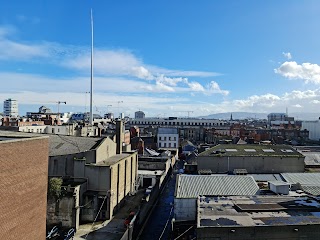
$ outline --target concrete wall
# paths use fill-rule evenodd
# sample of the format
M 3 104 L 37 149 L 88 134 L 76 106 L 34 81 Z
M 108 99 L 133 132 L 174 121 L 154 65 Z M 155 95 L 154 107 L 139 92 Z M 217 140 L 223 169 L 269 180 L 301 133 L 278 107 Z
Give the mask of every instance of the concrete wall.
M 54 156 L 50 156 L 49 159 L 48 168 L 48 172 L 49 176 L 67 176 L 84 177 L 83 173 L 82 175 L 77 172 L 78 171 L 79 163 L 76 168 L 75 166 L 75 162 L 79 161 L 83 161 L 86 163 L 95 163 L 96 153 L 96 151 L 92 150 L 90 151 L 77 153 L 75 154 L 64 155 Z
M 165 173 L 167 173 L 169 169 L 173 166 L 175 162 L 175 158 L 169 158 L 165 161 L 147 161 L 147 159 L 142 160 L 144 161 L 139 160 L 139 169 L 144 170 L 165 170 Z
M 196 220 L 197 203 L 197 199 L 178 198 L 174 198 L 174 217 L 177 221 L 186 220 Z
M 0 225 L 1 239 L 11 240 L 22 239 L 45 239 L 46 235 L 46 214 L 47 192 L 48 160 L 48 137 L 42 137 L 40 138 L 33 138 L 21 140 L 4 141 L 0 141 L 0 200 Z
M 166 170 L 166 162 L 153 162 L 143 161 L 139 161 L 139 169 L 144 170 Z
M 116 155 L 116 143 L 114 142 L 109 138 L 105 138 L 100 144 L 97 148 L 96 151 L 96 161 L 97 163 L 115 155 Z
M 45 133 L 52 134 L 64 135 L 68 135 L 72 136 L 75 135 L 75 129 L 74 131 L 75 126 L 73 125 L 64 125 L 58 126 L 52 125 L 54 126 L 48 125 L 45 130 Z
M 110 203 L 110 210 L 116 210 L 120 207 L 119 204 L 130 192 L 134 191 L 134 186 L 137 176 L 138 162 L 137 158 L 137 154 L 135 151 L 132 155 L 126 158 L 111 166 L 111 185 L 110 192 L 111 190 Z
M 319 225 L 309 225 L 301 226 L 272 226 L 250 227 L 241 227 L 237 226 L 235 227 L 213 227 L 197 228 L 197 239 L 202 240 L 212 239 L 227 240 L 244 240 L 242 239 L 251 240 L 298 240 L 319 239 L 320 234 L 320 230 Z M 236 232 L 231 232 L 232 228 Z
M 220 172 L 218 173 L 227 172 L 231 172 L 235 169 L 247 169 L 248 173 L 270 173 L 293 172 L 304 172 L 304 157 L 272 157 L 268 156 L 262 157 L 241 157 L 235 156 L 225 157 L 201 156 L 197 156 L 198 169 L 211 169 L 215 173 Z
M 80 186 L 76 186 L 78 187 L 71 188 L 71 191 L 63 196 L 58 200 L 54 198 L 50 197 L 48 198 L 47 211 L 47 225 L 56 225 L 60 223 L 62 224 L 62 227 L 69 228 L 74 228 L 77 230 L 79 227 L 79 220 L 80 215 L 79 200 Z
M 74 159 L 75 155 L 66 155 L 62 156 L 57 156 L 49 157 L 48 174 L 48 176 L 74 176 Z

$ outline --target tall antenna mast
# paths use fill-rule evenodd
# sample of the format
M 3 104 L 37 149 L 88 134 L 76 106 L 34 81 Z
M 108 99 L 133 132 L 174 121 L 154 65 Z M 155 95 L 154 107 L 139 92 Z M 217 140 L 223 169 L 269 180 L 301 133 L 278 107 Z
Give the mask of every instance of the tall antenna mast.
M 90 121 L 89 122 L 92 127 L 93 125 L 93 112 L 92 108 L 93 96 L 93 23 L 92 8 L 91 10 L 91 76 L 90 93 L 90 118 L 89 116 Z

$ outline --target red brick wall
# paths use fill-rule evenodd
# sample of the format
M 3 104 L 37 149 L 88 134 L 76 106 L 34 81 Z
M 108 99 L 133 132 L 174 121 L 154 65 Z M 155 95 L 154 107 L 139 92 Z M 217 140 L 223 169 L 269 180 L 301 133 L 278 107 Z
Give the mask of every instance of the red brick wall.
M 41 137 L 24 140 L 12 141 L 4 141 L 0 142 L 0 227 L 1 239 L 12 240 L 21 239 L 32 240 L 41 240 L 46 238 L 46 210 L 47 188 L 48 164 L 48 138 Z

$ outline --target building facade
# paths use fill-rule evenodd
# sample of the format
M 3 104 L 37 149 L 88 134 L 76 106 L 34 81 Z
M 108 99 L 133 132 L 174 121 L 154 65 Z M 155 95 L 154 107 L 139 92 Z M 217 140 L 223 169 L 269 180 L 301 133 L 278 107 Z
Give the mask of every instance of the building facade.
M 293 172 L 304 172 L 305 167 L 304 162 L 305 157 L 300 153 L 288 145 L 256 145 L 252 144 L 248 145 L 230 144 L 222 144 L 213 147 L 199 154 L 197 158 L 198 170 L 209 169 L 214 173 L 228 173 L 232 172 L 236 169 L 246 169 L 248 173 L 270 173 Z
M 95 138 L 73 137 L 50 135 L 49 172 L 49 177 L 57 177 L 80 179 L 87 179 L 86 185 L 85 189 L 80 189 L 80 194 L 79 199 L 80 205 L 85 205 L 86 207 L 81 209 L 79 218 L 83 221 L 92 222 L 99 211 L 98 219 L 102 220 L 111 219 L 114 214 L 121 206 L 127 196 L 134 193 L 137 176 L 138 166 L 138 161 L 137 152 L 126 152 L 122 151 L 124 140 L 123 126 L 119 120 L 117 126 L 117 133 L 115 139 L 105 138 Z M 99 212 L 100 206 L 102 210 Z
M 178 148 L 179 146 L 179 136 L 177 128 L 158 128 L 157 140 L 158 148 Z
M 135 113 L 135 119 L 144 119 L 145 117 L 145 113 L 142 111 L 138 111 L 136 112 Z
M 309 138 L 310 140 L 319 141 L 320 139 L 320 121 L 318 120 L 314 121 L 303 121 L 302 123 L 302 127 L 300 127 L 304 130 L 305 129 L 309 131 Z
M 13 132 L 10 137 L 6 137 L 6 132 L 0 136 L 0 147 L 1 151 L 0 158 L 0 194 L 1 198 L 0 205 L 0 223 L 1 239 L 11 240 L 18 239 L 45 239 L 46 235 L 46 216 L 47 194 L 48 157 L 48 137 L 32 137 L 16 138 Z
M 4 102 L 3 108 L 3 112 L 4 116 L 13 117 L 18 117 L 19 114 L 18 109 L 18 104 L 17 100 L 16 100 L 9 98 L 8 100 L 7 98 Z

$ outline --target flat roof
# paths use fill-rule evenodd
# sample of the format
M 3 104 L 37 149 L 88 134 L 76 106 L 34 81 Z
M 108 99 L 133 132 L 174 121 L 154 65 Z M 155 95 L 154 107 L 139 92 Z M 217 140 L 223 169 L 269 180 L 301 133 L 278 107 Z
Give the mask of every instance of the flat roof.
M 320 203 L 313 199 L 306 197 L 274 196 L 242 196 L 220 197 L 211 197 L 203 196 L 198 198 L 197 210 L 198 214 L 197 223 L 197 228 L 210 227 L 246 227 L 269 226 L 276 226 L 320 224 Z
M 101 166 L 110 166 L 132 155 L 132 154 L 127 153 L 123 153 L 121 154 L 117 154 L 106 159 L 93 164 L 90 165 Z
M 248 145 L 248 144 L 244 145 L 240 144 L 221 144 L 208 149 L 198 155 L 201 156 L 213 156 L 211 157 L 218 156 L 246 156 L 244 157 L 252 156 L 256 156 L 285 157 L 304 157 L 303 155 L 294 149 L 290 146 L 286 145 L 264 145 L 252 144 Z
M 188 175 L 182 174 L 177 176 L 177 179 L 175 191 L 175 198 L 196 198 L 200 195 L 215 195 L 219 196 L 242 195 L 254 195 L 259 193 L 259 188 L 253 177 L 249 176 L 237 175 Z
M 138 175 L 146 175 L 157 176 L 161 176 L 164 172 L 164 170 L 138 170 Z

